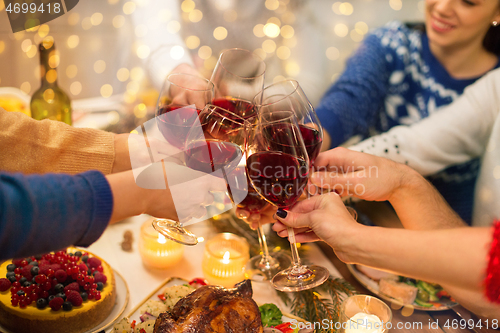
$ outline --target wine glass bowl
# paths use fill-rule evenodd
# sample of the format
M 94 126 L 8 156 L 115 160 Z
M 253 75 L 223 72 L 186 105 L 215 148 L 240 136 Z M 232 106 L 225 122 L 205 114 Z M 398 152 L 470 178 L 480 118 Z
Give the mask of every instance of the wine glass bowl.
M 156 114 L 156 121 L 159 129 L 166 140 L 175 147 L 179 149 L 184 148 L 187 136 L 199 113 L 204 107 L 208 103 L 213 99 L 214 93 L 214 87 L 213 83 L 206 79 L 195 75 L 180 73 L 174 73 L 167 76 L 165 80 L 157 103 Z

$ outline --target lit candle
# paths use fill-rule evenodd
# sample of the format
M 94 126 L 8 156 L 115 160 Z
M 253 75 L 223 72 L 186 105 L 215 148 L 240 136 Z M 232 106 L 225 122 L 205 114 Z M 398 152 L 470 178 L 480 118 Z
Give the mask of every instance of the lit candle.
M 165 238 L 165 237 L 157 232 L 152 226 L 151 221 L 146 221 L 141 228 L 141 233 L 139 243 L 139 252 L 144 263 L 148 266 L 155 268 L 168 268 L 179 262 L 183 258 L 184 247 L 183 245 Z
M 384 331 L 384 327 L 383 323 L 378 316 L 361 312 L 359 312 L 350 318 L 345 325 L 345 333 L 381 333 Z
M 248 244 L 245 239 L 229 233 L 222 233 L 213 238 L 206 243 L 202 265 L 203 274 L 210 284 L 219 285 L 229 288 L 233 286 L 244 279 L 245 266 L 249 258 L 249 249 Z

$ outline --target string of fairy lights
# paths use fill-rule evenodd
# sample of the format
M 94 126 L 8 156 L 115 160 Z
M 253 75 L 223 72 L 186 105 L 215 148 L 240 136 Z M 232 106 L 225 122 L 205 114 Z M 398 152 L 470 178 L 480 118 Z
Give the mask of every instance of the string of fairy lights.
M 253 35 L 262 40 L 261 46 L 253 51 L 263 58 L 274 56 L 286 63 L 286 72 L 290 76 L 296 75 L 300 69 L 295 63 L 287 61 L 298 43 L 294 26 L 296 18 L 291 9 L 290 0 L 265 0 L 264 7 L 273 14 L 266 22 L 257 24 L 253 28 Z M 127 24 L 127 18 L 139 7 L 148 5 L 149 0 L 107 0 L 100 2 L 93 14 L 84 17 L 74 10 L 63 16 L 69 26 L 81 28 L 82 32 L 91 31 L 104 23 L 115 29 L 121 29 Z M 138 41 L 155 28 L 155 24 L 163 24 L 171 35 L 179 33 L 184 22 L 195 23 L 200 22 L 205 15 L 193 0 L 182 0 L 180 4 L 180 21 L 173 19 L 173 13 L 165 8 L 158 11 L 158 19 L 133 27 L 133 33 Z M 10 33 L 8 37 L 18 43 L 6 43 L 4 36 L 0 43 L 0 54 L 10 51 L 18 53 L 27 59 L 37 59 L 38 54 L 37 45 L 42 41 L 52 41 L 50 22 L 15 34 Z M 139 62 L 132 68 L 123 67 L 116 69 L 102 58 L 93 62 L 92 69 L 97 76 L 112 68 L 117 72 L 113 74 L 119 82 L 126 84 L 124 96 L 126 102 L 135 103 L 147 74 Z M 207 73 L 212 71 L 217 61 L 217 56 L 210 46 L 211 40 L 203 40 L 196 34 L 184 37 L 185 47 L 202 60 L 203 68 Z M 371 27 L 362 20 L 348 24 L 341 22 L 333 24 L 331 32 L 339 38 L 348 38 L 354 43 L 360 43 Z M 58 75 L 71 83 L 65 87 L 69 92 L 71 98 L 78 99 L 89 83 L 83 83 L 77 78 L 83 64 L 71 63 L 62 68 L 57 67 Z M 331 3 L 330 14 L 336 17 L 353 16 L 356 12 L 355 1 L 339 1 Z M 215 5 L 221 12 L 225 23 L 237 22 L 239 14 L 230 4 L 231 0 L 215 0 Z M 73 34 L 66 37 L 63 43 L 58 42 L 57 49 L 78 50 L 81 45 L 82 35 Z M 34 76 L 20 84 L 19 88 L 28 95 L 38 88 L 40 71 L 38 67 L 33 72 Z M 139 60 L 147 59 L 153 50 L 137 41 L 132 44 L 133 55 Z M 221 25 L 213 30 L 212 36 L 215 41 L 222 41 L 228 37 L 228 27 Z M 325 57 L 330 61 L 338 61 L 341 57 L 341 51 L 333 45 L 326 48 Z M 112 82 L 101 84 L 99 91 L 101 97 L 111 97 L 115 92 Z M 90 52 L 103 51 L 104 45 L 99 39 L 94 39 L 82 52 Z M 403 0 L 387 0 L 391 9 L 397 12 L 403 7 Z M 140 103 L 133 109 L 137 116 L 144 116 L 147 112 L 145 103 Z M 173 58 L 181 58 L 185 49 L 181 47 L 171 49 L 170 56 Z M 56 68 L 60 63 L 59 55 L 55 54 L 51 60 L 51 67 Z M 20 44 L 20 50 L 8 50 L 8 46 Z M 418 11 L 423 12 L 424 0 L 418 2 Z M 112 10 L 103 10 L 101 6 L 117 6 Z M 53 81 L 57 78 L 56 72 L 49 71 Z M 0 0 L 0 13 L 5 10 L 4 3 Z M 365 0 L 366 3 L 380 0 Z M 0 73 L 0 85 L 2 85 Z

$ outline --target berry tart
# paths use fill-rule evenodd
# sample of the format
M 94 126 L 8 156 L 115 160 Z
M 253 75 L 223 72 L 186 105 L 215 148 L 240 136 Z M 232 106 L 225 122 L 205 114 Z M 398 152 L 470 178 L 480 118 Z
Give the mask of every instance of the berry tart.
M 111 267 L 99 257 L 76 248 L 68 249 L 44 255 L 6 261 L 0 267 L 0 325 L 13 332 L 47 333 L 51 332 L 79 333 L 87 331 L 99 325 L 111 312 L 114 306 L 116 297 L 114 276 Z

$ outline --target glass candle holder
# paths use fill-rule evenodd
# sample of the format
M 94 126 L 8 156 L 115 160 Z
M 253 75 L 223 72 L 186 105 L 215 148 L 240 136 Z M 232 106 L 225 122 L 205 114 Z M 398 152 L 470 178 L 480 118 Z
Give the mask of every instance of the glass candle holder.
M 182 259 L 184 251 L 184 246 L 181 244 L 167 239 L 153 228 L 151 221 L 147 221 L 141 226 L 141 230 L 139 242 L 139 252 L 144 263 L 147 266 L 161 269 L 170 267 L 176 264 Z
M 381 333 L 386 332 L 391 328 L 392 312 L 389 306 L 381 300 L 375 297 L 367 295 L 354 295 L 345 299 L 341 306 L 341 318 L 342 328 L 339 332 L 352 333 Z
M 202 268 L 204 276 L 210 284 L 224 286 L 222 287 L 230 288 L 240 281 L 244 280 L 245 266 L 249 259 L 249 245 L 245 239 L 230 233 L 221 233 L 206 242 L 204 254 L 202 262 Z

